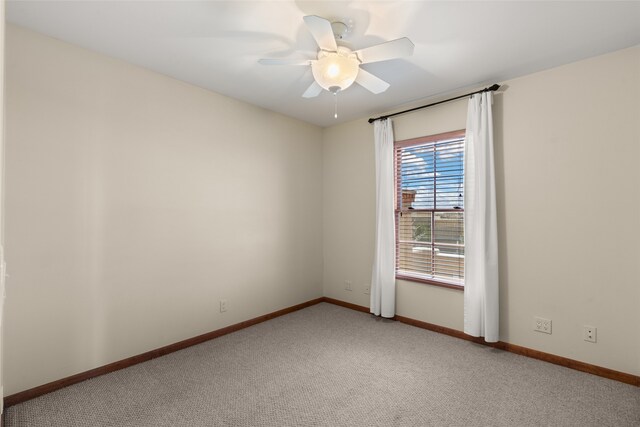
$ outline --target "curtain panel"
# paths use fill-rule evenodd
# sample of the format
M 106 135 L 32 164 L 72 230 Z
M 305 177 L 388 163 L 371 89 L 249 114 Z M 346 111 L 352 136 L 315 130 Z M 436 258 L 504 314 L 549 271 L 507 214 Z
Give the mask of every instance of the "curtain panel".
M 374 258 L 370 294 L 370 313 L 390 319 L 395 316 L 395 230 L 394 207 L 394 177 L 393 146 L 394 145 L 392 123 L 389 119 L 374 121 L 376 177 L 376 225 Z
M 493 96 L 491 92 L 482 92 L 471 97 L 468 104 L 464 162 L 465 254 L 464 319 L 464 332 L 474 337 L 484 337 L 486 342 L 497 342 L 499 337 L 498 253 L 493 140 L 492 107 Z

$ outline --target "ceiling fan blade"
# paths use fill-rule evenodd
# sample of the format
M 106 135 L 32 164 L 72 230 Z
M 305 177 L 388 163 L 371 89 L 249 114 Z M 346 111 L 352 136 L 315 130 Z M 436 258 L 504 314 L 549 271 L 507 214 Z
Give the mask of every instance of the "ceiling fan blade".
M 302 96 L 305 98 L 311 98 L 315 97 L 319 95 L 323 89 L 318 83 L 314 81 L 307 89 L 303 94 Z
M 265 58 L 257 60 L 259 64 L 266 65 L 310 65 L 311 60 L 307 59 L 297 59 L 275 58 Z
M 313 15 L 308 15 L 303 18 L 307 26 L 317 43 L 320 49 L 328 51 L 337 51 L 337 46 L 331 25 L 329 21 L 323 18 Z
M 414 45 L 407 37 L 397 39 L 359 50 L 354 52 L 356 54 L 363 64 L 388 60 L 413 55 Z
M 381 93 L 387 90 L 390 84 L 374 75 L 360 68 L 357 77 L 355 81 L 366 89 L 375 94 Z

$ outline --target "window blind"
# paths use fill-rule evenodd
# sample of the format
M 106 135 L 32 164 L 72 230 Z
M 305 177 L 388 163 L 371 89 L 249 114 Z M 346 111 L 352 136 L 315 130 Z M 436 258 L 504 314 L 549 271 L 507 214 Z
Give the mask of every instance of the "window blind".
M 464 131 L 456 132 L 397 142 L 395 146 L 396 196 L 396 276 L 412 278 L 458 285 L 463 285 L 464 275 L 464 183 L 463 179 Z

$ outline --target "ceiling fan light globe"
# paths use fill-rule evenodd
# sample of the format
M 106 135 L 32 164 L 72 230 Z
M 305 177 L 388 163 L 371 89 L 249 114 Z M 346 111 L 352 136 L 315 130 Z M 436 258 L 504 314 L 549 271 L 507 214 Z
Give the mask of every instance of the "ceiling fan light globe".
M 359 71 L 359 63 L 355 56 L 349 52 L 345 52 L 341 49 L 337 52 L 326 52 L 322 51 L 318 56 L 318 60 L 312 63 L 312 72 L 315 80 L 322 88 L 329 91 L 332 88 L 338 87 L 341 91 L 352 85 L 356 79 Z
M 339 64 L 335 63 L 331 63 L 327 68 L 326 75 L 329 78 L 333 79 L 339 76 L 341 71 Z

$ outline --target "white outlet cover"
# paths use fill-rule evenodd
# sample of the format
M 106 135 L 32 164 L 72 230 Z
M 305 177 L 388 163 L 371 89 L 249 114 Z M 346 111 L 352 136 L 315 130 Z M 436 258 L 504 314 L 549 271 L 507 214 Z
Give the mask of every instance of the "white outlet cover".
M 586 325 L 584 327 L 583 334 L 584 341 L 596 343 L 597 341 L 597 329 L 598 328 Z
M 534 323 L 533 327 L 534 331 L 550 334 L 552 334 L 552 320 L 544 318 L 539 317 L 535 316 L 537 317 L 534 317 Z

